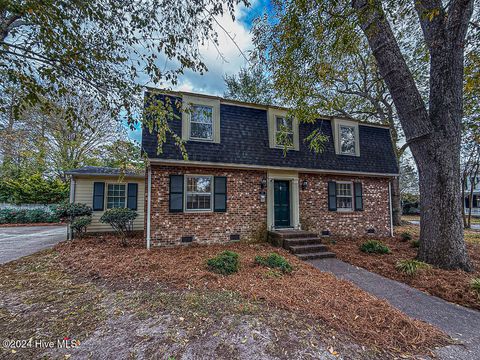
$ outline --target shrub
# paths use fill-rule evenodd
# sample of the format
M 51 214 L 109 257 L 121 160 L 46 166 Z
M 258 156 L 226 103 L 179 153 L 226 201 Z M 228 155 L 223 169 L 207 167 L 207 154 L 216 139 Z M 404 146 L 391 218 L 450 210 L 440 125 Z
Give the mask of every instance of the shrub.
M 265 257 L 261 256 L 256 256 L 255 259 L 255 263 L 268 267 L 272 269 L 276 268 L 280 269 L 283 273 L 289 273 L 292 271 L 292 267 L 290 263 L 282 256 L 276 253 L 272 253 Z
M 360 250 L 363 252 L 368 253 L 387 254 L 391 253 L 390 249 L 385 245 L 381 242 L 376 240 L 369 240 L 360 245 Z
M 46 210 L 42 209 L 20 209 L 20 210 L 8 208 L 6 209 L 0 209 L 0 224 L 14 224 L 37 223 L 46 223 L 59 222 L 59 218 L 55 215 Z
M 238 272 L 239 266 L 239 255 L 236 253 L 228 250 L 221 253 L 214 257 L 207 260 L 207 266 L 210 271 L 224 275 L 229 275 Z
M 81 217 L 76 217 L 75 219 L 70 225 L 73 231 L 81 237 L 86 233 L 86 230 L 87 226 L 91 224 L 92 218 L 91 216 L 79 216 Z
M 428 264 L 417 260 L 411 259 L 407 259 L 409 260 L 401 260 L 397 262 L 396 267 L 397 270 L 407 275 L 412 276 L 416 275 L 416 274 L 418 270 L 427 269 L 428 269 L 432 267 Z
M 470 286 L 474 292 L 476 292 L 480 297 L 480 278 L 473 278 L 470 283 Z
M 86 231 L 86 228 L 91 222 L 92 211 L 93 212 L 92 208 L 82 203 L 75 203 L 63 202 L 55 207 L 53 210 L 55 214 L 58 218 L 62 219 L 68 223 L 70 227 L 74 234 L 78 233 L 81 237 Z M 86 224 L 87 220 L 85 219 L 82 220 L 77 223 L 75 223 L 78 218 L 90 218 L 89 224 Z
M 412 235 L 408 232 L 404 232 L 399 236 L 401 236 L 401 240 L 405 242 L 412 240 Z
M 133 221 L 138 215 L 135 211 L 127 208 L 114 208 L 106 210 L 100 219 L 100 222 L 109 224 L 116 233 L 117 233 L 121 240 L 123 246 L 128 246 L 126 239 L 130 236 L 133 229 Z
M 415 248 L 419 248 L 420 244 L 419 240 L 412 240 L 410 244 L 411 244 L 411 247 Z

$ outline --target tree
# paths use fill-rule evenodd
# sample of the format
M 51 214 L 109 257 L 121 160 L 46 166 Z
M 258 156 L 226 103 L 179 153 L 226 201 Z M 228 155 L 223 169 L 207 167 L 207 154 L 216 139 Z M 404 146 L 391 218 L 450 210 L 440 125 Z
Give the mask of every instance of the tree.
M 102 148 L 100 156 L 102 165 L 104 166 L 125 169 L 133 169 L 135 168 L 140 169 L 144 167 L 144 163 L 142 162 L 139 143 L 126 139 L 119 138 L 112 143 L 106 145 Z
M 224 79 L 227 89 L 224 94 L 224 98 L 247 102 L 269 105 L 274 104 L 275 100 L 275 96 L 272 84 L 270 80 L 266 75 L 263 68 L 259 66 L 252 66 L 248 68 L 241 68 L 237 75 L 225 75 Z
M 454 0 L 444 4 L 439 0 L 420 0 L 412 4 L 402 1 L 356 0 L 307 2 L 303 0 L 292 0 L 285 2 L 275 1 L 275 21 L 270 21 L 270 30 L 264 31 L 271 39 L 270 45 L 260 50 L 266 52 L 271 60 L 275 88 L 280 95 L 295 108 L 294 113 L 301 121 L 314 121 L 324 104 L 321 99 L 312 98 L 304 85 L 312 78 L 320 77 L 327 78 L 331 71 L 333 61 L 341 61 L 359 52 L 359 46 L 366 41 L 395 107 L 406 141 L 412 153 L 418 168 L 421 200 L 421 243 L 417 257 L 421 260 L 443 268 L 471 270 L 463 235 L 460 195 L 460 147 L 463 110 L 463 85 L 464 53 L 467 34 L 474 10 L 474 0 Z M 412 64 L 404 54 L 411 49 L 407 45 L 418 40 L 424 48 L 428 65 L 428 89 L 423 89 L 422 80 L 417 78 Z M 477 51 L 478 42 L 471 41 L 476 30 L 471 27 L 469 37 L 469 51 Z M 406 25 L 410 26 L 408 39 L 402 39 L 398 31 Z M 478 5 L 475 9 L 475 18 L 479 14 Z M 391 23 L 395 23 L 395 33 L 392 29 Z
M 141 97 L 142 84 L 176 84 L 177 76 L 187 69 L 202 73 L 207 70 L 199 54 L 199 45 L 209 41 L 218 45 L 217 34 L 214 28 L 216 17 L 228 12 L 234 18 L 234 7 L 240 0 L 186 1 L 176 0 L 168 2 L 160 0 L 134 1 L 70 1 L 5 0 L 0 2 L 0 87 L 4 87 L 6 82 L 17 84 L 25 91 L 28 105 L 37 105 L 42 97 L 52 98 L 57 95 L 60 99 L 65 93 L 83 94 L 97 99 L 104 109 L 108 109 L 115 119 L 121 111 L 125 111 L 129 122 L 136 122 L 135 114 L 139 114 L 143 105 Z

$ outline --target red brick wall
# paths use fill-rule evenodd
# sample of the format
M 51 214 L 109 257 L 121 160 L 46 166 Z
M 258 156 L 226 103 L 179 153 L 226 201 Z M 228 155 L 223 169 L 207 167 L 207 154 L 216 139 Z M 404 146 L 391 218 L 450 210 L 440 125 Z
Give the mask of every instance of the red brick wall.
M 152 245 L 167 245 L 180 244 L 182 236 L 194 236 L 194 242 L 228 242 L 231 234 L 240 234 L 242 240 L 258 237 L 266 227 L 267 215 L 267 203 L 260 201 L 260 184 L 262 179 L 268 175 L 265 171 L 165 166 L 152 166 L 151 235 Z M 370 228 L 375 229 L 375 233 L 368 236 L 390 236 L 390 224 L 388 194 L 388 179 L 383 178 L 336 176 L 299 173 L 299 183 L 300 221 L 303 228 L 319 233 L 327 229 L 333 236 L 364 236 Z M 227 177 L 227 213 L 214 212 L 202 213 L 169 213 L 169 178 L 170 174 L 200 174 Z M 327 188 L 329 180 L 338 181 L 360 181 L 363 185 L 363 195 L 364 211 L 336 212 L 328 211 L 328 195 Z M 302 190 L 301 185 L 305 178 L 308 182 L 308 189 Z
M 363 236 L 367 235 L 367 229 L 374 229 L 376 233 L 367 236 L 390 236 L 390 221 L 388 179 L 384 178 L 361 177 L 334 176 L 326 175 L 308 174 L 300 173 L 299 178 L 300 185 L 305 179 L 309 182 L 306 190 L 300 190 L 299 198 L 300 206 L 300 220 L 302 227 L 320 234 L 323 230 L 330 231 L 331 235 L 344 236 Z M 363 211 L 341 212 L 328 210 L 328 181 L 346 181 L 361 182 L 363 190 Z
M 266 177 L 266 172 L 245 170 L 225 169 L 176 167 L 172 166 L 152 166 L 152 184 L 151 235 L 152 245 L 171 245 L 180 243 L 182 236 L 194 236 L 194 242 L 222 242 L 229 241 L 231 234 L 240 234 L 242 240 L 254 237 L 266 224 L 266 202 L 262 203 L 259 196 L 262 177 Z M 169 174 L 200 174 L 227 177 L 227 212 L 223 213 L 218 212 L 188 213 L 169 213 Z

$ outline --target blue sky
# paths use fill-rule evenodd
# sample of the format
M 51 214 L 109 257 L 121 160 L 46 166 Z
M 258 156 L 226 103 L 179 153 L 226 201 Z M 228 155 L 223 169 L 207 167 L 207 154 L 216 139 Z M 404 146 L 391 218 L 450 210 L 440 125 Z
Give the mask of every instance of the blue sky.
M 203 75 L 190 71 L 186 71 L 178 80 L 178 85 L 172 89 L 177 90 L 188 91 L 213 95 L 224 95 L 225 87 L 223 78 L 225 74 L 229 75 L 238 73 L 241 67 L 247 66 L 247 62 L 230 38 L 222 29 L 218 28 L 219 44 L 218 48 L 225 60 L 220 56 L 215 48 L 212 44 L 207 44 L 201 48 L 201 52 L 203 60 L 208 67 L 209 71 Z M 257 17 L 270 10 L 271 6 L 270 0 L 254 0 L 249 8 L 242 6 L 237 6 L 236 11 L 236 22 L 232 21 L 230 15 L 226 15 L 217 19 L 234 39 L 236 43 L 242 50 L 245 53 L 252 49 L 252 37 L 250 32 L 253 20 Z M 129 137 L 136 141 L 141 141 L 141 134 L 140 123 L 134 131 L 127 129 Z

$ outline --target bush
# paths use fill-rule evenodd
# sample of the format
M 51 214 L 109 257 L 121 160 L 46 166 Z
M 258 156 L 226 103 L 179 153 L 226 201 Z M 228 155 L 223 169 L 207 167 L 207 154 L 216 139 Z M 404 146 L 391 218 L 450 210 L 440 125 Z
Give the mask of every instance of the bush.
M 82 203 L 75 203 L 63 202 L 55 207 L 54 210 L 55 214 L 60 218 L 70 222 L 71 224 L 76 217 L 85 216 L 91 216 L 93 211 L 92 208 Z
M 412 276 L 416 275 L 416 274 L 418 270 L 427 269 L 431 268 L 432 267 L 428 264 L 417 260 L 410 259 L 408 260 L 402 260 L 397 262 L 396 267 L 397 270 L 407 275 Z
M 259 256 L 255 256 L 255 263 L 264 266 L 268 267 L 272 269 L 276 268 L 280 269 L 283 273 L 289 273 L 292 271 L 292 267 L 290 263 L 282 256 L 281 256 L 276 253 L 272 253 L 265 257 Z
M 412 235 L 408 232 L 404 232 L 399 236 L 401 236 L 401 240 L 405 242 L 412 240 Z
M 87 226 L 91 224 L 92 218 L 91 216 L 82 216 L 75 218 L 75 220 L 70 224 L 73 231 L 81 237 L 86 233 L 86 230 Z
M 13 178 L 4 178 L 0 179 L 0 201 L 17 204 L 48 204 L 60 202 L 68 198 L 69 190 L 69 185 L 59 179 L 45 177 L 40 174 L 30 174 Z
M 379 241 L 375 240 L 368 240 L 361 245 L 360 248 L 361 251 L 367 253 L 387 254 L 391 253 L 390 249 L 385 245 Z
M 415 248 L 419 248 L 420 244 L 420 241 L 418 240 L 412 240 L 410 244 L 411 246 L 411 247 Z
M 473 278 L 470 283 L 470 286 L 474 292 L 476 292 L 479 296 L 480 294 L 480 278 Z
M 16 224 L 39 223 L 48 223 L 59 222 L 59 218 L 55 215 L 43 209 L 20 209 L 20 210 L 8 208 L 6 209 L 0 209 L 0 224 Z
M 123 247 L 128 245 L 126 239 L 130 236 L 133 229 L 133 221 L 138 215 L 135 211 L 127 208 L 114 208 L 106 210 L 100 219 L 100 222 L 109 224 L 112 228 L 118 235 L 121 239 Z
M 207 266 L 210 271 L 224 275 L 229 275 L 238 272 L 239 268 L 239 256 L 237 253 L 230 251 L 225 251 L 214 257 L 207 260 Z

